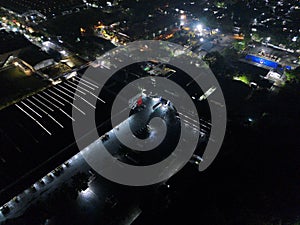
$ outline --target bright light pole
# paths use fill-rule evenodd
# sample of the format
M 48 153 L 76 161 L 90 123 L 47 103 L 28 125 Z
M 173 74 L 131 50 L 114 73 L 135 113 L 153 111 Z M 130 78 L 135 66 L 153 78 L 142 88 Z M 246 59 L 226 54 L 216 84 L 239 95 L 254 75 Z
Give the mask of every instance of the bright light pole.
M 203 28 L 204 27 L 200 24 L 197 25 L 197 30 L 201 32 Z
M 271 39 L 271 37 L 267 37 L 266 40 L 266 47 L 268 47 L 268 44 Z
M 181 20 L 185 20 L 186 18 L 186 16 L 185 15 L 181 15 L 180 18 Z
M 180 18 L 180 26 L 184 26 L 185 24 L 186 19 L 186 15 L 181 15 Z

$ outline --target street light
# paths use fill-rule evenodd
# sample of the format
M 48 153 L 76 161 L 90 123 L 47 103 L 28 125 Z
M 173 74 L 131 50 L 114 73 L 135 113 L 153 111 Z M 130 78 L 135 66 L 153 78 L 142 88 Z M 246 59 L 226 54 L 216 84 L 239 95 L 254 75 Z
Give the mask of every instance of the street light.
M 180 26 L 184 26 L 185 25 L 186 15 L 181 15 L 180 18 Z
M 295 42 L 297 41 L 298 37 L 299 36 L 294 36 L 296 37 L 293 37 L 292 41 Z
M 94 193 L 89 186 L 87 189 L 80 192 L 80 196 L 81 196 L 85 199 L 92 198 L 94 194 Z
M 267 37 L 266 40 L 266 47 L 268 47 L 268 44 L 271 39 L 271 37 Z
M 185 20 L 186 19 L 186 15 L 181 15 L 180 18 L 181 20 Z
M 203 28 L 202 24 L 198 24 L 196 27 L 199 32 L 200 32 L 204 29 Z

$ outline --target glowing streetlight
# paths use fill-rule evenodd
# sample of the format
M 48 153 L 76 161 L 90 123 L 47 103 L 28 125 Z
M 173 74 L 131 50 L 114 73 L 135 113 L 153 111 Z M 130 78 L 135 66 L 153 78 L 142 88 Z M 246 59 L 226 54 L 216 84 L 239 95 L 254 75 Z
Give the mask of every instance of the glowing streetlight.
M 202 35 L 203 29 L 203 25 L 202 24 L 198 24 L 197 26 L 196 24 L 195 31 L 195 32 L 199 32 L 200 34 L 201 35 Z
M 185 20 L 186 19 L 186 15 L 181 15 L 180 18 L 181 20 Z
M 203 26 L 200 24 L 199 23 L 196 27 L 198 31 L 202 31 L 203 30 Z
M 82 197 L 84 199 L 88 199 L 95 198 L 96 196 L 92 189 L 90 188 L 92 187 L 88 187 L 87 189 L 80 192 L 80 197 Z
M 268 45 L 271 39 L 271 37 L 267 37 L 266 40 L 266 47 L 268 47 Z

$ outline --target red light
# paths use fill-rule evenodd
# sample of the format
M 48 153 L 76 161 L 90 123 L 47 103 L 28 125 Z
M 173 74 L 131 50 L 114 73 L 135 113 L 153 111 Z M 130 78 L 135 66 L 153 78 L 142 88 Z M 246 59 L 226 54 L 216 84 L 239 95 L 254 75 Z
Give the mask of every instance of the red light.
M 143 104 L 143 101 L 141 96 L 137 101 L 137 105 L 140 106 Z

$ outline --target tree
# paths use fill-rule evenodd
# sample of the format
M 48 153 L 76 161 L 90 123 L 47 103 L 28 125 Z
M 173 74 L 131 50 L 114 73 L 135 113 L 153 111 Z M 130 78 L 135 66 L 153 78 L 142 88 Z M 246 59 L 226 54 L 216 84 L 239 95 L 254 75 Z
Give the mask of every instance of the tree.
M 292 82 L 299 82 L 300 78 L 300 67 L 298 67 L 295 69 L 290 71 L 286 71 L 285 73 L 287 80 L 287 81 Z
M 87 189 L 88 187 L 89 176 L 86 173 L 80 172 L 78 173 L 72 177 L 72 184 L 76 191 L 80 192 Z
M 224 71 L 226 71 L 228 67 L 228 63 L 227 65 L 225 58 L 218 52 L 210 52 L 204 57 L 204 61 L 206 61 L 211 69 L 214 73 L 215 75 L 224 74 Z
M 226 48 L 223 53 L 223 55 L 226 59 L 235 60 L 235 61 L 238 60 L 239 56 L 237 52 L 234 48 Z

